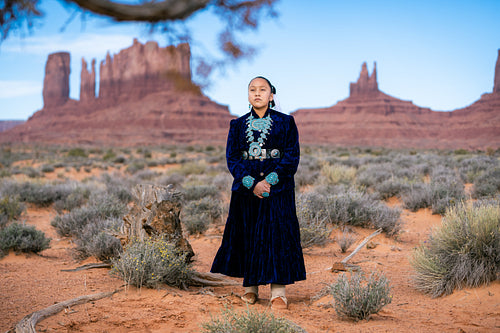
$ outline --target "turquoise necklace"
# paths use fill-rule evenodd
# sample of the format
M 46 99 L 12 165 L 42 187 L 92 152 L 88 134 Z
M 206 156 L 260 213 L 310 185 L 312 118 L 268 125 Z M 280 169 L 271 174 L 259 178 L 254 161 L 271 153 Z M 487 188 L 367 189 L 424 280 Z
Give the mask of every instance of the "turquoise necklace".
M 269 114 L 267 117 L 261 118 L 255 118 L 251 113 L 247 120 L 247 131 L 246 129 L 247 142 L 250 144 L 248 154 L 255 157 L 261 155 L 261 151 L 268 134 L 269 134 L 272 123 L 273 122 Z M 259 131 L 260 135 L 256 142 L 253 131 Z

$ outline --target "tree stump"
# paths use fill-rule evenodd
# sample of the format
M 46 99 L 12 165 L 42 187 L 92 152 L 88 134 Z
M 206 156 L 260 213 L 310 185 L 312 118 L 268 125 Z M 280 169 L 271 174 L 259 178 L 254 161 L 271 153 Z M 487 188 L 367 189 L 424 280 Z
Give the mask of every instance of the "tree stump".
M 139 184 L 134 187 L 132 191 L 135 201 L 129 213 L 123 217 L 124 223 L 121 233 L 118 237 L 124 246 L 133 240 L 143 241 L 150 237 L 158 236 L 163 237 L 169 242 L 173 243 L 177 249 L 186 255 L 186 260 L 189 262 L 194 255 L 194 251 L 189 243 L 183 236 L 182 227 L 179 216 L 181 211 L 181 193 L 172 189 L 172 185 L 164 186 L 145 184 Z

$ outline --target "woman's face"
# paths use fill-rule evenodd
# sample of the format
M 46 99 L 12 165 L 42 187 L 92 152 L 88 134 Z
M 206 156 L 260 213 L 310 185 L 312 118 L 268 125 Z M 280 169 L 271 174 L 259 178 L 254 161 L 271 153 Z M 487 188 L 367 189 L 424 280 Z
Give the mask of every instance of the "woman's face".
M 250 83 L 248 89 L 248 98 L 249 102 L 253 107 L 255 111 L 266 111 L 268 107 L 269 102 L 273 100 L 273 96 L 271 92 L 271 88 L 265 79 L 259 78 L 254 78 Z

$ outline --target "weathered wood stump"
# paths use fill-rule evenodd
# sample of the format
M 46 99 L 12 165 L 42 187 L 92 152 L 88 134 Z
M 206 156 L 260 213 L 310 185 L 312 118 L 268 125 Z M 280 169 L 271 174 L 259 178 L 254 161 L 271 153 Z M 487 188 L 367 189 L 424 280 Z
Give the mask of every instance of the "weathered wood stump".
M 182 208 L 180 192 L 173 190 L 171 186 L 164 186 L 144 184 L 138 184 L 132 189 L 135 201 L 129 213 L 123 217 L 124 223 L 121 234 L 118 237 L 124 246 L 133 240 L 138 240 L 142 241 L 150 237 L 159 236 L 163 237 L 169 242 L 173 243 L 177 249 L 186 255 L 186 260 L 189 262 L 194 255 L 194 251 L 189 243 L 183 236 L 182 227 L 179 216 Z

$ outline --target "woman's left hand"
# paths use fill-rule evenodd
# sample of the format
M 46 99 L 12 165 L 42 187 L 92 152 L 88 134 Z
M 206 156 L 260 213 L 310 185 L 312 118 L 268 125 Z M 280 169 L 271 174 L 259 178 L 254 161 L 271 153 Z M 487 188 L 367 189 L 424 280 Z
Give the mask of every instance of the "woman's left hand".
M 266 192 L 267 193 L 269 194 L 271 187 L 271 186 L 265 179 L 256 184 L 253 191 L 254 195 L 261 199 L 265 198 L 264 197 L 262 194 Z

